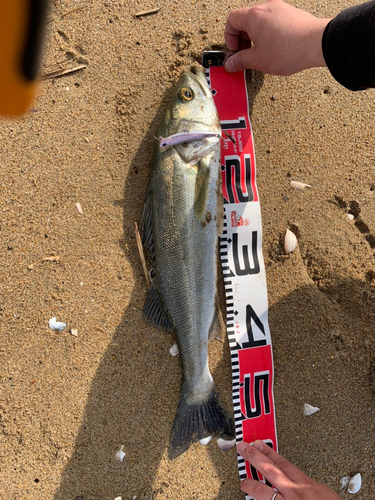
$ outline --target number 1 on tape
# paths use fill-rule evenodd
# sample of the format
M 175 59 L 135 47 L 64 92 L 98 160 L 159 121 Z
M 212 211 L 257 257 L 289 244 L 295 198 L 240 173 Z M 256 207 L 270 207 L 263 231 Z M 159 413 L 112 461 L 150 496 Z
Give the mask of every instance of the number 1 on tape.
M 221 156 L 222 186 L 224 201 L 224 229 L 220 241 L 220 255 L 224 278 L 227 313 L 227 328 L 232 364 L 233 399 L 236 433 L 236 440 L 250 442 L 260 439 L 277 451 L 277 442 L 273 390 L 273 364 L 271 339 L 268 322 L 268 307 L 266 277 L 262 252 L 262 231 L 260 205 L 256 182 L 256 169 L 253 139 L 249 115 L 245 72 L 227 73 L 221 65 L 223 58 L 219 52 L 204 53 L 203 65 L 207 68 L 206 76 L 211 89 L 218 112 L 223 132 Z M 263 477 L 238 455 L 239 474 L 241 479 L 250 478 L 265 481 Z M 249 500 L 253 497 L 245 496 Z

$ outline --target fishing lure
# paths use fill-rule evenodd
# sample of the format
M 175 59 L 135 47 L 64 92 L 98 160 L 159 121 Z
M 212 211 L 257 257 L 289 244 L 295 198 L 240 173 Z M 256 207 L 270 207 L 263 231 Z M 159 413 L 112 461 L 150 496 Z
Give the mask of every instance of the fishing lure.
M 206 130 L 197 130 L 191 131 L 178 133 L 170 136 L 166 138 L 159 137 L 159 141 L 160 149 L 162 150 L 168 147 L 188 142 L 196 141 L 211 137 L 220 137 L 221 134 L 214 132 Z

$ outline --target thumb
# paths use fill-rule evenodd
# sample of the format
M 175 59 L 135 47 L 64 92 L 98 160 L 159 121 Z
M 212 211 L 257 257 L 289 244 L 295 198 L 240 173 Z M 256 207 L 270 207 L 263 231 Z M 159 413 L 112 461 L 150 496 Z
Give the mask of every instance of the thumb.
M 252 68 L 253 57 L 252 51 L 255 49 L 250 48 L 248 49 L 244 49 L 234 53 L 234 54 L 229 56 L 226 60 L 224 64 L 225 70 L 230 73 L 241 71 Z

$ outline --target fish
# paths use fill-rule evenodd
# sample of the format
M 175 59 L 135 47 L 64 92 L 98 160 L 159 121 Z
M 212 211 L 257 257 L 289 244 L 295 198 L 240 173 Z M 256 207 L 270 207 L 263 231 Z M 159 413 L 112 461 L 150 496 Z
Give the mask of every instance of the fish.
M 194 72 L 186 71 L 181 75 L 157 132 L 160 141 L 155 145 L 153 161 L 140 229 L 143 246 L 147 249 L 153 262 L 151 274 L 153 279 L 146 298 L 143 313 L 156 326 L 175 333 L 182 366 L 183 380 L 176 414 L 171 431 L 168 453 L 169 459 L 175 459 L 183 453 L 195 442 L 213 435 L 232 440 L 235 434 L 233 419 L 219 397 L 208 363 L 208 342 L 214 337 L 219 324 L 217 312 L 217 271 L 218 239 L 222 231 L 223 217 L 223 199 L 221 191 L 220 154 L 221 126 L 211 92 L 201 71 Z M 161 138 L 171 139 L 161 145 Z

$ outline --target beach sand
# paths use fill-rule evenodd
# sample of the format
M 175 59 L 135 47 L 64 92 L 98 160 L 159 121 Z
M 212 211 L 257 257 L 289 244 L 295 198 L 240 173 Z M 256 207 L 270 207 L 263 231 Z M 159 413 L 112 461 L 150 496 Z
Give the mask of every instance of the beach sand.
M 221 452 L 214 439 L 207 447 L 196 444 L 172 463 L 167 457 L 168 440 L 177 405 L 182 376 L 179 358 L 169 355 L 174 336 L 150 327 L 141 315 L 147 289 L 135 241 L 133 224 L 140 221 L 150 167 L 154 133 L 180 73 L 198 60 L 205 49 L 223 47 L 223 31 L 229 10 L 245 5 L 239 1 L 226 2 L 166 0 L 162 3 L 118 0 L 87 1 L 55 0 L 51 6 L 41 73 L 85 63 L 86 69 L 41 82 L 33 108 L 20 120 L 0 122 L 0 260 L 1 264 L 0 323 L 0 498 L 10 500 L 101 500 L 202 499 L 241 500 L 235 450 Z M 257 161 L 257 183 L 260 195 L 263 225 L 263 252 L 267 274 L 270 325 L 275 367 L 275 405 L 280 452 L 315 479 L 339 491 L 341 477 L 361 472 L 364 486 L 355 497 L 345 493 L 343 498 L 374 499 L 374 422 L 375 217 L 374 90 L 352 93 L 339 85 L 323 67 L 286 78 L 253 73 L 248 90 Z M 215 341 L 210 345 L 210 367 L 224 401 L 231 405 L 231 371 L 228 344 Z M 335 16 L 349 1 L 295 2 L 320 17 Z M 288 226 L 298 233 L 298 248 L 291 255 L 284 254 L 279 240 Z M 53 332 L 47 325 L 52 316 L 68 324 L 63 332 Z M 307 419 L 302 412 L 306 401 L 321 410 Z M 134 13 L 161 6 L 159 13 L 136 19 Z M 313 186 L 298 192 L 289 186 L 292 179 Z M 123 462 L 116 461 L 115 454 L 122 447 L 126 454 Z M 356 218 L 350 221 L 346 213 L 353 212 Z M 68 331 L 77 328 L 77 337 Z

